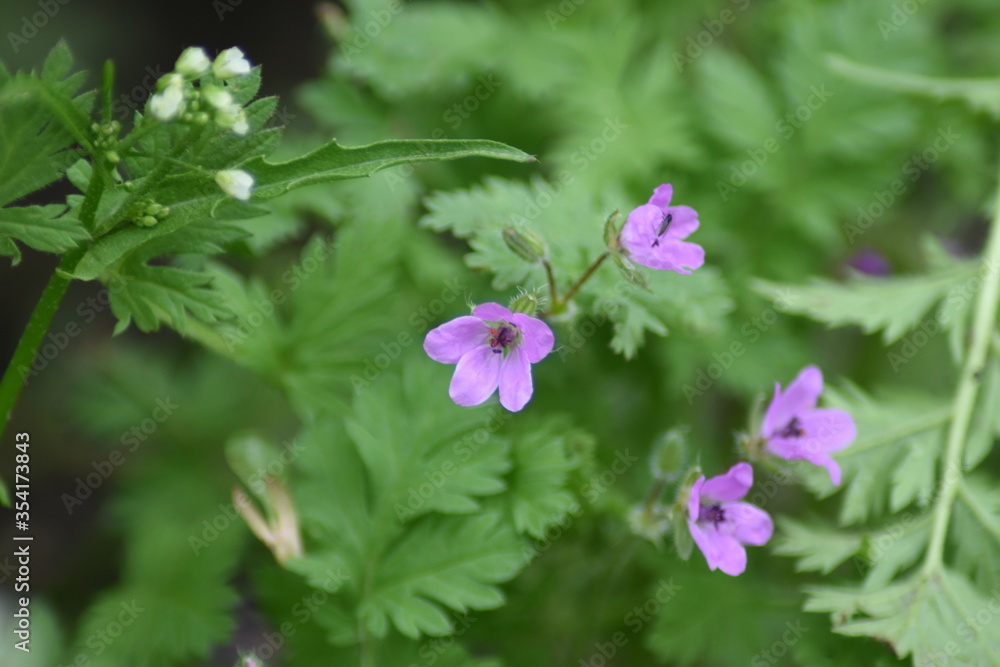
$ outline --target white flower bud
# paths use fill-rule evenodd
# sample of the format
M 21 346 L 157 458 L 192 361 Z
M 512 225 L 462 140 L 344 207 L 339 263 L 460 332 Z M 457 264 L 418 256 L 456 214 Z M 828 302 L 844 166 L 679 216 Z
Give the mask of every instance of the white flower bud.
M 249 172 L 239 169 L 232 169 L 218 171 L 215 176 L 215 181 L 224 192 L 229 196 L 242 201 L 246 201 L 250 198 L 252 189 L 254 185 L 254 178 Z
M 237 47 L 232 47 L 221 52 L 217 57 L 213 65 L 213 73 L 218 79 L 223 80 L 237 76 L 248 74 L 251 68 L 250 64 L 244 57 L 242 50 Z
M 194 78 L 199 77 L 207 73 L 212 66 L 212 62 L 208 57 L 204 49 L 200 47 L 187 47 L 182 53 L 176 62 L 175 67 L 176 72 L 188 77 Z
M 206 86 L 201 89 L 202 100 L 203 98 L 208 105 L 220 110 L 235 106 L 235 101 L 231 93 L 217 86 Z
M 174 120 L 181 112 L 184 106 L 185 98 L 183 87 L 171 85 L 161 92 L 151 96 L 148 105 L 149 113 L 155 118 L 163 122 L 168 122 Z

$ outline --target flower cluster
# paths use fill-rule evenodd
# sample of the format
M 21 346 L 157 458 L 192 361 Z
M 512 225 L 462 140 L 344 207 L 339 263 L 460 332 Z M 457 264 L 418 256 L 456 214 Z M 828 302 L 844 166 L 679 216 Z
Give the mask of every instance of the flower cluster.
M 746 546 L 762 546 L 770 540 L 775 526 L 765 510 L 742 501 L 754 483 L 751 463 L 739 462 L 723 474 L 707 479 L 696 466 L 681 484 L 674 511 L 655 503 L 665 486 L 678 477 L 686 446 L 680 434 L 672 433 L 653 454 L 655 487 L 644 505 L 633 510 L 629 517 L 633 530 L 659 544 L 660 537 L 673 526 L 679 554 L 686 559 L 696 543 L 711 569 L 735 576 L 746 571 Z M 457 365 L 448 391 L 453 401 L 463 407 L 484 403 L 499 387 L 500 403 L 510 411 L 520 411 L 534 392 L 530 364 L 540 362 L 554 347 L 553 331 L 534 315 L 534 305 L 522 310 L 523 295 L 508 309 L 495 303 L 479 304 L 470 316 L 461 316 L 430 331 L 423 342 L 426 353 L 435 361 Z M 583 284 L 600 266 L 605 258 L 612 255 L 626 279 L 645 287 L 645 278 L 638 275 L 632 262 L 653 269 L 689 274 L 704 265 L 705 253 L 701 246 L 684 240 L 699 228 L 698 212 L 688 206 L 672 206 L 673 186 L 665 183 L 656 188 L 647 203 L 633 209 L 619 232 L 614 226 L 615 213 L 608 220 L 604 231 L 608 251 L 595 261 L 562 299 L 557 295 L 545 244 L 527 230 L 503 229 L 503 240 L 509 249 L 526 261 L 544 265 L 548 276 L 553 307 L 548 314 L 562 313 Z M 827 469 L 834 485 L 840 484 L 840 468 L 830 455 L 851 444 L 857 432 L 852 417 L 842 410 L 815 408 L 824 385 L 820 369 L 809 365 L 784 391 L 776 384 L 774 397 L 767 409 L 759 432 L 747 437 L 747 454 L 753 459 L 765 454 L 788 460 L 805 460 Z
M 241 136 L 247 134 L 249 129 L 246 113 L 227 88 L 227 80 L 248 74 L 251 68 L 242 51 L 236 47 L 224 50 L 212 61 L 201 47 L 189 47 L 183 52 L 176 62 L 174 71 L 160 78 L 157 85 L 157 92 L 150 97 L 147 108 L 151 116 L 163 122 L 179 121 L 197 124 L 204 124 L 211 121 L 221 128 Z

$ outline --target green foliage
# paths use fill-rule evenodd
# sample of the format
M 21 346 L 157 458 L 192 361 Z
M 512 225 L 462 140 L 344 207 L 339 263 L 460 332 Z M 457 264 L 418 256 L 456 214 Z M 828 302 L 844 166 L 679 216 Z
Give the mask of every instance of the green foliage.
M 317 587 L 332 572 L 344 571 L 346 594 L 337 604 L 351 611 L 325 615 L 321 620 L 332 637 L 364 644 L 368 634 L 383 638 L 391 625 L 407 636 L 444 635 L 456 630 L 448 611 L 460 613 L 497 607 L 504 599 L 495 585 L 513 577 L 526 563 L 518 532 L 536 532 L 546 524 L 545 512 L 554 511 L 556 519 L 572 501 L 562 486 L 571 467 L 561 437 L 541 434 L 519 445 L 519 450 L 534 445 L 547 454 L 544 469 L 552 479 L 532 481 L 521 458 L 509 488 L 504 476 L 512 469 L 510 442 L 498 434 L 508 416 L 494 408 L 464 409 L 454 405 L 442 392 L 427 393 L 426 388 L 439 383 L 447 375 L 427 361 L 406 366 L 401 377 L 389 372 L 356 397 L 351 414 L 342 427 L 327 419 L 311 427 L 300 462 L 305 478 L 297 494 L 305 532 L 314 539 L 308 556 L 290 566 Z M 483 501 L 500 493 L 512 516 L 481 510 Z

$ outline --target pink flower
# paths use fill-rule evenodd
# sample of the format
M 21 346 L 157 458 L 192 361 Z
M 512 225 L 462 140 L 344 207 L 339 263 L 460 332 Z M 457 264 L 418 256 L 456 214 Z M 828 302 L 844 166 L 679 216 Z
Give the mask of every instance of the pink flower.
M 746 566 L 746 553 L 744 545 L 761 546 L 769 540 L 773 532 L 773 522 L 766 512 L 752 505 L 736 501 L 744 497 L 753 484 L 753 470 L 749 463 L 741 462 L 732 467 L 727 473 L 706 480 L 705 476 L 700 476 L 691 489 L 688 507 L 688 527 L 695 542 L 704 555 L 711 570 L 720 569 L 725 573 L 734 576 L 742 573 Z
M 771 453 L 787 460 L 802 459 L 827 468 L 834 485 L 840 485 L 841 473 L 839 465 L 830 457 L 830 453 L 838 451 L 848 446 L 856 438 L 856 426 L 850 414 L 840 409 L 816 409 L 815 405 L 823 389 L 822 372 L 816 366 L 807 366 L 782 394 L 780 383 L 776 383 L 774 397 L 766 411 L 762 426 L 762 435 L 766 441 L 765 448 Z
M 668 206 L 672 196 L 672 185 L 664 184 L 656 188 L 648 203 L 640 206 L 631 211 L 619 237 L 620 244 L 634 261 L 649 268 L 674 271 L 683 274 L 689 274 L 704 264 L 704 249 L 698 244 L 681 241 L 699 228 L 698 212 L 687 206 Z
M 554 337 L 550 328 L 540 320 L 522 313 L 514 313 L 496 303 L 487 303 L 476 306 L 472 316 L 459 317 L 430 331 L 424 340 L 424 349 L 431 358 L 441 363 L 458 363 L 449 390 L 450 397 L 460 406 L 472 406 L 484 403 L 499 387 L 500 403 L 512 413 L 521 410 L 531 397 L 533 390 L 530 364 L 540 362 L 553 349 Z

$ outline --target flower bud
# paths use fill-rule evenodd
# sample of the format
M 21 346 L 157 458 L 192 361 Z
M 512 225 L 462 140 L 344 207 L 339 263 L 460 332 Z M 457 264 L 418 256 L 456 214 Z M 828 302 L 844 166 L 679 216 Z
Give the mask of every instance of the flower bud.
M 221 189 L 229 196 L 242 201 L 246 201 L 250 198 L 252 189 L 254 185 L 254 178 L 249 172 L 239 169 L 233 169 L 229 170 L 222 170 L 216 173 L 215 180 Z
M 242 50 L 236 47 L 232 47 L 221 52 L 217 57 L 212 67 L 213 73 L 218 79 L 223 80 L 237 76 L 248 74 L 251 68 L 250 64 L 244 57 Z
M 513 252 L 529 262 L 537 262 L 546 256 L 546 250 L 543 241 L 535 234 L 527 230 L 519 230 L 512 228 L 505 228 L 503 231 L 503 238 L 508 248 Z
M 537 312 L 538 306 L 538 300 L 533 294 L 527 293 L 522 293 L 510 303 L 509 310 L 514 313 L 521 313 L 532 316 Z
M 200 92 L 202 97 L 208 104 L 216 109 L 226 109 L 235 106 L 235 100 L 230 92 L 218 86 L 203 86 Z
M 211 67 L 212 62 L 208 57 L 205 51 L 200 47 L 188 47 L 182 53 L 176 62 L 175 69 L 178 73 L 191 78 L 199 77 L 207 73 Z
M 185 98 L 184 89 L 180 86 L 171 86 L 166 87 L 162 92 L 151 95 L 148 105 L 149 112 L 155 118 L 163 122 L 168 122 L 173 120 L 179 116 L 183 110 Z
M 618 210 L 614 210 L 608 217 L 605 224 L 604 233 L 604 239 L 606 247 L 613 252 L 617 250 L 619 246 L 618 240 L 619 232 L 615 227 L 615 222 L 619 214 Z
M 685 429 L 677 428 L 662 434 L 653 445 L 650 461 L 651 472 L 654 478 L 670 482 L 674 482 L 686 467 L 688 449 Z

